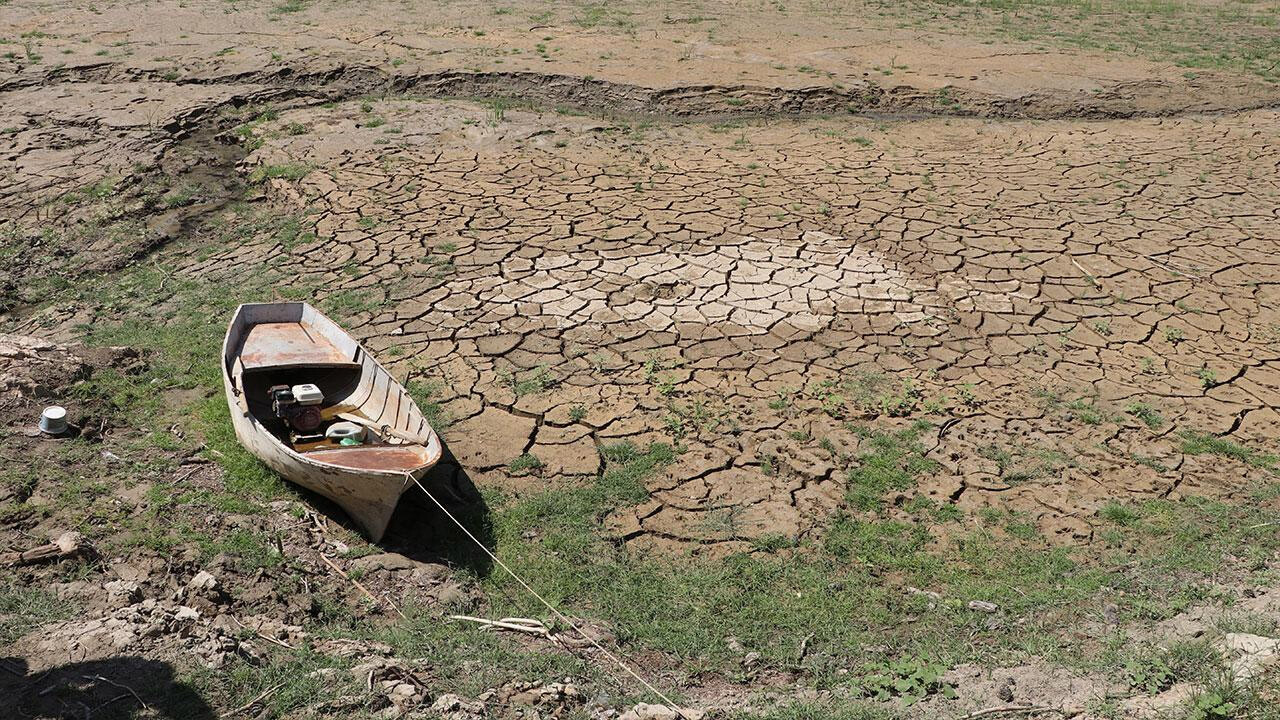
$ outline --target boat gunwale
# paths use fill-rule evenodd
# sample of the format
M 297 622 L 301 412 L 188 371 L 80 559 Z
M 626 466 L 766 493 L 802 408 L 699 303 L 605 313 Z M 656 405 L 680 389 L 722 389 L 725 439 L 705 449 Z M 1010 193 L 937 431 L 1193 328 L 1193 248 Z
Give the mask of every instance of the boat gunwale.
M 296 304 L 312 311 L 328 320 L 340 331 L 350 336 L 346 331 L 307 303 L 293 301 L 273 303 L 241 303 L 233 314 L 224 337 L 222 349 L 221 367 L 226 390 L 234 395 L 237 401 L 230 404 L 231 412 L 241 412 L 250 422 L 254 431 L 269 438 L 275 446 L 293 458 L 319 470 L 362 476 L 374 475 L 391 477 L 408 475 L 414 477 L 436 465 L 443 456 L 443 448 L 438 434 L 429 422 L 425 422 L 425 416 L 411 397 L 405 397 L 423 418 L 425 426 L 430 435 L 426 442 L 406 443 L 394 447 L 413 445 L 426 448 L 429 461 L 415 467 L 398 470 L 376 469 L 357 469 L 313 459 L 291 447 L 270 431 L 239 401 L 245 399 L 242 378 L 245 370 L 242 366 L 238 375 L 233 374 L 234 359 L 230 345 L 233 330 L 247 307 Z M 404 387 L 359 341 L 351 338 L 373 365 L 397 385 Z M 251 368 L 249 372 L 276 368 L 305 367 L 322 367 L 311 363 Z M 322 365 L 328 367 L 364 368 L 363 363 L 352 363 L 348 365 Z

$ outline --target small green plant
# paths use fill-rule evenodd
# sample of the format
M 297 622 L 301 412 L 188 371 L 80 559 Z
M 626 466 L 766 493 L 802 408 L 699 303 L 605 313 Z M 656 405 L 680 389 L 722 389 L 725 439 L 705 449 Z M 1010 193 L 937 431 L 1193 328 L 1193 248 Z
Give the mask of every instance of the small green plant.
M 1132 524 L 1141 517 L 1140 513 L 1131 507 L 1118 502 L 1112 501 L 1102 506 L 1098 512 L 1099 517 L 1120 526 L 1128 526 Z
M 1167 328 L 1164 332 L 1164 337 L 1167 342 L 1176 345 L 1186 339 L 1185 337 L 1184 331 L 1178 328 Z
M 1176 680 L 1176 675 L 1173 669 L 1161 655 L 1147 652 L 1130 657 L 1126 660 L 1123 667 L 1123 671 L 1130 687 L 1151 694 L 1160 692 L 1170 687 Z
M 310 170 L 307 166 L 299 164 L 283 164 L 279 165 L 264 165 L 257 168 L 248 176 L 249 183 L 260 184 L 267 180 L 279 178 L 291 180 L 297 180 L 306 176 Z
M 773 399 L 768 402 L 768 407 L 776 411 L 783 411 L 790 407 L 792 403 L 793 393 L 785 390 L 779 390 Z
M 1078 398 L 1067 405 L 1067 408 L 1072 411 L 1079 420 L 1088 425 L 1098 425 L 1110 419 L 1109 414 L 1097 404 L 1096 399 L 1090 399 L 1086 401 L 1084 398 Z
M 869 449 L 861 454 L 847 476 L 846 500 L 855 508 L 861 510 L 876 510 L 884 503 L 882 497 L 888 490 L 906 490 L 914 485 L 918 476 L 937 467 L 937 463 L 925 456 L 925 449 L 920 442 L 920 435 L 931 426 L 926 422 L 918 421 L 909 429 L 893 432 L 883 432 L 867 430 L 859 431 L 869 442 Z
M 570 421 L 576 423 L 582 421 L 586 416 L 588 411 L 585 405 L 579 404 L 574 404 L 569 411 L 569 417 Z
M 922 393 L 910 379 L 903 379 L 898 392 L 886 393 L 879 398 L 879 408 L 880 412 L 891 417 L 902 417 L 910 415 L 917 407 L 922 397 Z
M 1186 714 L 1186 720 L 1231 720 L 1236 717 L 1238 707 L 1236 703 L 1228 700 L 1219 692 L 1210 691 L 1199 694 L 1192 700 Z
M 1207 390 L 1216 385 L 1217 381 L 1216 373 L 1210 368 L 1206 366 L 1198 370 L 1196 374 L 1201 383 L 1202 388 Z
M 1156 409 L 1147 403 L 1141 402 L 1133 402 L 1126 406 L 1125 412 L 1137 418 L 1151 429 L 1156 430 L 1164 425 L 1164 419 Z
M 546 365 L 539 365 L 523 378 L 519 378 L 516 374 L 504 373 L 503 375 L 512 388 L 517 397 L 521 397 L 542 392 L 557 385 L 559 381 Z
M 945 666 L 916 657 L 907 657 L 896 660 L 867 664 L 862 668 L 865 674 L 859 681 L 864 696 L 884 702 L 897 696 L 905 705 L 910 706 L 930 695 L 939 694 L 949 699 L 956 698 L 955 686 L 941 679 L 946 671 Z
M 532 454 L 527 452 L 512 460 L 508 465 L 508 471 L 512 474 L 523 474 L 533 472 L 542 468 L 544 464 L 539 458 Z
M 1182 441 L 1181 450 L 1186 454 L 1192 455 L 1211 454 L 1241 461 L 1252 466 L 1275 471 L 1280 460 L 1274 455 L 1260 453 L 1228 439 L 1205 433 L 1193 431 L 1185 431 L 1180 434 Z

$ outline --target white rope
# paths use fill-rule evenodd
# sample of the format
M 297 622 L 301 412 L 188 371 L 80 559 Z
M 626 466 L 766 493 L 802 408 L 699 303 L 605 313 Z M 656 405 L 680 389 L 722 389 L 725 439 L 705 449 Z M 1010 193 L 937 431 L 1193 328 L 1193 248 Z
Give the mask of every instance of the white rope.
M 472 534 L 416 477 L 409 473 L 405 473 L 406 477 L 412 480 L 424 494 L 490 558 L 532 595 L 557 618 L 572 628 L 593 646 L 664 702 L 666 706 L 684 720 L 690 720 L 681 708 L 656 687 L 640 675 L 626 663 L 585 632 L 567 616 L 548 602 L 522 578 L 509 567 Z

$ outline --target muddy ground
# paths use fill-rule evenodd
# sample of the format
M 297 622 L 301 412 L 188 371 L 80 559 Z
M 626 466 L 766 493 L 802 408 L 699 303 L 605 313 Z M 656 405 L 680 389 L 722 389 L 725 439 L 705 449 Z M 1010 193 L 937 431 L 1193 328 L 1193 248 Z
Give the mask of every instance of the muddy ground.
M 662 716 L 635 703 L 660 701 L 560 627 L 557 640 L 492 633 L 446 615 L 544 617 L 423 497 L 407 496 L 382 547 L 366 544 L 336 508 L 265 473 L 230 438 L 212 351 L 236 302 L 304 298 L 333 315 L 408 384 L 440 428 L 450 452 L 430 482 L 480 537 L 610 646 L 698 711 L 749 717 L 961 717 L 977 711 L 1051 717 L 1275 717 L 1280 369 L 1280 89 L 1272 62 L 1275 3 L 1106 12 L 1062 5 L 594 4 L 0 3 L 0 303 L 5 386 L 0 545 L 22 551 L 74 529 L 93 547 L 80 557 L 4 571 L 5 685 L 15 717 L 567 717 Z M 56 401 L 69 406 L 78 437 L 53 441 L 30 433 L 40 407 Z M 1212 41 L 1215 54 L 1173 41 L 1192 33 Z

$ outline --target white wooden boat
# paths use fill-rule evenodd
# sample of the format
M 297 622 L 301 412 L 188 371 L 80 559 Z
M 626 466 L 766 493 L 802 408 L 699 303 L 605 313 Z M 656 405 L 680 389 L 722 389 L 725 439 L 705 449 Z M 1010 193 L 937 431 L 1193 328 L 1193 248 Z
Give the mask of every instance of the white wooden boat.
M 232 319 L 223 345 L 223 378 L 236 436 L 243 446 L 284 478 L 333 500 L 359 524 L 373 543 L 381 539 L 401 495 L 440 459 L 442 449 L 438 436 L 403 387 L 363 347 L 326 316 L 304 302 L 241 304 Z M 358 431 L 364 434 L 363 440 L 336 437 Z

